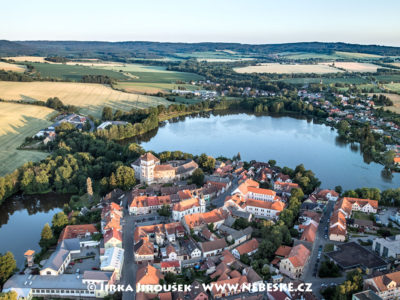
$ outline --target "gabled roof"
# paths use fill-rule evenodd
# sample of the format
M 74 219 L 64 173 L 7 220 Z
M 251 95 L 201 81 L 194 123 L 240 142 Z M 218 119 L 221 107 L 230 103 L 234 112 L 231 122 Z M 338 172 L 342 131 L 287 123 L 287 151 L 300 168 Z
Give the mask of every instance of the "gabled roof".
M 222 238 L 223 239 L 218 239 L 213 241 L 209 241 L 201 243 L 200 242 L 200 247 L 203 253 L 204 252 L 208 252 L 225 248 L 227 245 L 226 241 Z
M 293 248 L 288 246 L 282 245 L 276 250 L 275 255 L 278 256 L 286 258 L 288 256 L 289 256 L 291 249 Z
M 310 255 L 310 250 L 307 249 L 304 245 L 300 244 L 299 244 L 295 246 L 294 246 L 290 252 L 288 258 L 292 264 L 295 268 L 299 267 L 303 267 L 306 263 L 308 258 Z
M 138 269 L 136 275 L 136 284 L 149 285 L 155 285 L 159 284 L 160 280 L 164 278 L 164 276 L 160 273 L 162 272 L 149 264 L 147 264 Z
M 255 194 L 261 194 L 265 195 L 274 196 L 276 195 L 276 192 L 272 190 L 268 189 L 258 188 L 250 186 L 247 188 L 249 193 L 250 192 L 251 192 Z
M 254 238 L 242 244 L 236 248 L 234 248 L 238 251 L 239 255 L 242 255 L 246 253 L 249 253 L 255 250 L 259 247 L 259 245 L 258 241 Z
M 109 230 L 104 234 L 104 242 L 105 244 L 113 238 L 114 238 L 122 242 L 122 233 L 118 230 L 114 228 Z
M 154 245 L 150 242 L 145 239 L 141 239 L 140 242 L 134 245 L 134 253 L 138 255 L 153 255 L 154 257 Z
M 159 159 L 151 153 L 149 152 L 148 152 L 144 154 L 140 157 L 140 160 L 147 161 L 152 161 L 154 160 L 155 162 L 159 161 Z
M 301 237 L 301 240 L 303 240 L 313 243 L 315 239 L 317 230 L 318 227 L 311 223 L 311 224 L 308 225 L 304 231 Z
M 69 239 L 84 236 L 87 234 L 91 234 L 99 232 L 94 224 L 84 224 L 82 225 L 67 225 L 62 231 L 59 238 L 59 242 L 65 239 Z

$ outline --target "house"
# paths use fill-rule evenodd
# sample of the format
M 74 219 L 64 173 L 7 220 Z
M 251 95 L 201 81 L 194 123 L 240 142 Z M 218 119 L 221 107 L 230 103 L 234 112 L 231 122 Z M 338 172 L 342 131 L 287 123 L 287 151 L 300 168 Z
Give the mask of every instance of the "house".
M 375 200 L 345 197 L 336 202 L 330 221 L 329 230 L 329 239 L 335 241 L 345 241 L 347 233 L 347 219 L 350 219 L 351 215 L 353 211 L 360 211 L 366 213 L 376 213 L 378 208 L 378 201 Z
M 174 261 L 178 259 L 178 255 L 176 250 L 175 249 L 173 245 L 169 244 L 166 248 L 166 256 L 165 260 L 168 261 Z
M 380 297 L 375 293 L 371 290 L 365 290 L 360 292 L 359 292 L 352 295 L 352 300 L 382 300 L 382 298 Z
M 214 298 L 214 299 L 231 296 L 241 293 L 247 283 L 247 277 L 243 275 L 240 276 L 224 280 L 219 280 L 215 282 L 210 283 L 212 287 L 211 290 L 211 294 Z M 234 287 L 232 286 L 238 287 L 233 289 L 227 287 Z
M 206 209 L 206 203 L 204 199 L 200 198 L 189 198 L 191 199 L 181 201 L 181 202 L 174 204 L 172 208 L 172 218 L 176 221 L 180 221 L 185 215 L 197 213 L 204 213 Z
M 134 231 L 134 243 L 138 243 L 141 239 L 146 238 L 150 241 L 155 243 L 160 246 L 163 246 L 166 241 L 172 243 L 176 241 L 176 238 L 183 237 L 185 233 L 184 228 L 179 222 L 172 222 L 174 223 L 149 225 L 136 227 Z
M 65 239 L 80 238 L 87 238 L 91 236 L 96 233 L 99 233 L 99 231 L 94 224 L 86 224 L 82 225 L 67 225 L 62 231 L 59 237 L 58 243 Z
M 201 243 L 200 244 L 200 248 L 202 252 L 203 258 L 214 256 L 222 252 L 227 245 L 226 241 L 222 238 L 223 239 L 218 239 L 213 241 L 209 241 Z
M 72 258 L 72 254 L 80 254 L 80 242 L 78 238 L 73 239 L 67 239 L 63 240 L 58 244 L 56 249 L 50 256 L 46 261 L 43 267 L 40 271 L 40 275 L 49 275 L 56 276 L 64 273 L 66 269 L 70 263 Z
M 293 279 L 300 278 L 303 272 L 304 268 L 308 261 L 311 251 L 302 244 L 298 244 L 291 249 L 289 255 L 285 258 L 281 260 L 280 265 L 280 273 L 284 274 Z
M 188 259 L 199 258 L 202 256 L 201 250 L 200 249 L 197 245 L 192 238 L 188 238 L 187 240 L 183 240 L 182 243 L 182 247 L 187 255 L 188 257 Z
M 195 213 L 191 215 L 185 215 L 181 221 L 187 232 L 189 232 L 192 230 L 196 233 L 200 232 L 204 227 L 210 224 L 213 224 L 214 229 L 218 229 L 220 225 L 222 225 L 230 213 L 227 209 L 223 208 L 218 208 L 211 211 L 202 213 Z
M 170 195 L 162 196 L 154 196 L 138 195 L 134 197 L 129 206 L 129 215 L 140 215 L 152 213 L 156 212 L 164 206 L 172 206 L 172 198 Z
M 258 290 L 258 287 L 262 286 L 264 282 L 263 283 L 263 278 L 259 277 L 261 276 L 257 274 L 252 267 L 247 267 L 243 269 L 242 274 L 246 276 L 248 281 L 252 286 L 254 288 L 256 287 Z
M 119 230 L 115 229 L 110 229 L 104 233 L 104 243 L 105 249 L 113 247 L 118 247 L 122 248 L 122 234 Z
M 244 243 L 236 248 L 232 250 L 232 254 L 238 259 L 240 259 L 241 255 L 247 254 L 249 256 L 253 255 L 256 251 L 257 252 L 259 245 L 258 241 L 254 238 Z
M 224 207 L 230 209 L 236 209 L 239 211 L 244 211 L 252 214 L 255 218 L 273 219 L 277 219 L 281 211 L 284 209 L 285 205 L 282 201 L 278 200 L 274 201 L 267 201 L 251 199 L 247 199 L 239 194 L 235 194 L 231 196 L 227 196 L 224 203 Z
M 209 241 L 212 241 L 217 239 L 217 236 L 208 229 L 209 228 L 204 227 L 200 233 L 200 235 L 204 238 Z M 223 226 L 222 224 L 220 227 Z
M 180 274 L 181 272 L 181 262 L 177 260 L 174 260 L 170 261 L 163 261 L 160 263 L 161 271 L 164 274 L 169 273 Z
M 228 242 L 234 242 L 234 245 L 238 245 L 244 242 L 250 238 L 253 231 L 252 227 L 248 227 L 243 230 L 236 230 L 230 227 L 223 225 L 221 225 L 218 230 L 221 234 L 225 235 Z
M 259 188 L 259 183 L 251 179 L 247 179 L 239 185 L 232 193 L 232 195 L 237 194 L 238 194 L 244 197 L 248 194 L 248 188 L 251 187 Z
M 371 290 L 378 296 L 385 300 L 388 299 L 400 299 L 400 271 L 396 271 L 398 272 L 394 272 L 374 277 L 370 278 L 364 280 L 364 287 Z
M 393 236 L 385 238 L 377 238 L 373 240 L 372 249 L 376 252 L 381 256 L 386 258 L 387 257 L 391 257 L 396 259 L 400 259 L 400 235 L 395 235 L 397 236 Z
M 274 181 L 274 190 L 282 193 L 282 195 L 290 196 L 291 194 L 291 190 L 294 188 L 300 188 L 298 184 L 289 182 Z
M 71 252 L 65 249 L 57 249 L 47 260 L 45 264 L 41 270 L 40 271 L 40 275 L 51 275 L 56 276 L 61 274 L 64 273 L 64 272 L 71 261 Z
M 316 194 L 317 199 L 321 199 L 327 201 L 334 201 L 338 200 L 339 196 L 339 195 L 336 191 L 327 189 L 324 189 L 320 191 Z
M 146 239 L 142 239 L 137 243 L 135 244 L 133 248 L 135 260 L 137 262 L 149 261 L 153 261 L 155 256 L 154 245 Z
M 104 271 L 115 272 L 116 276 L 116 280 L 119 280 L 121 275 L 124 258 L 124 251 L 122 248 L 116 247 L 111 247 L 113 248 L 108 248 L 105 252 L 100 258 L 100 270 Z
M 192 284 L 189 293 L 188 292 L 189 299 L 194 300 L 208 300 L 209 298 L 208 294 L 207 293 L 204 289 L 202 284 L 195 280 Z
M 138 290 L 140 285 L 154 286 L 159 284 L 161 279 L 164 279 L 164 277 L 159 269 L 157 269 L 153 266 L 149 264 L 145 264 L 145 265 L 139 268 L 136 273 L 136 290 Z
M 318 226 L 314 225 L 316 224 L 310 223 L 304 230 L 300 239 L 301 240 L 313 243 L 315 239 L 318 227 Z

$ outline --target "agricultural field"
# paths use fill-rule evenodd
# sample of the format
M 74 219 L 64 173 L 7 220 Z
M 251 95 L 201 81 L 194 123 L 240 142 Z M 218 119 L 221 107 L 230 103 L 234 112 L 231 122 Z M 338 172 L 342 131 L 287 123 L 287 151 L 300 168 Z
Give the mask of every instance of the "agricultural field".
M 141 93 L 154 94 L 160 92 L 167 92 L 170 90 L 175 89 L 179 86 L 183 86 L 187 89 L 196 89 L 195 86 L 188 84 L 178 84 L 175 82 L 185 82 L 203 80 L 202 76 L 192 73 L 178 72 L 166 70 L 166 67 L 154 66 L 148 66 L 140 64 L 126 64 L 121 67 L 117 66 L 107 66 L 101 67 L 102 69 L 121 73 L 128 77 L 128 80 L 120 81 L 115 84 L 115 88 L 125 90 L 123 91 L 134 93 Z
M 395 62 L 397 63 L 393 63 L 389 64 L 392 65 L 396 67 L 400 67 L 400 62 Z
M 50 62 L 45 61 L 45 57 L 29 56 L 16 56 L 14 57 L 5 57 L 3 58 L 9 60 L 13 60 L 16 62 L 28 62 L 45 63 L 52 63 Z
M 16 72 L 20 73 L 25 72 L 26 69 L 24 65 L 20 65 L 9 63 L 4 62 L 0 61 L 0 70 Z
M 36 151 L 18 150 L 17 149 L 24 141 L 25 137 L 33 136 L 35 134 L 41 129 L 51 125 L 50 118 L 55 112 L 50 108 L 38 106 L 4 102 L 0 102 L 0 176 L 2 176 L 13 171 L 20 166 L 29 161 L 38 161 L 48 156 L 48 153 Z
M 75 65 L 59 64 L 37 63 L 30 63 L 42 77 L 60 78 L 61 79 L 75 81 L 80 81 L 83 75 L 102 75 L 111 77 L 117 80 L 125 80 L 129 78 L 120 72 L 116 72 L 114 71 L 101 68 L 97 68 L 89 66 Z
M 351 62 L 335 62 L 334 67 L 337 68 L 343 69 L 350 72 L 371 72 L 375 73 L 380 66 L 369 63 Z M 327 64 L 331 65 L 331 63 L 321 63 L 323 64 Z
M 343 72 L 343 71 L 333 68 L 328 65 L 322 64 L 290 64 L 268 63 L 264 63 L 253 66 L 249 66 L 237 68 L 233 69 L 239 73 L 274 73 L 283 74 L 290 73 L 294 74 L 294 73 L 298 74 L 303 73 L 314 73 L 319 74 L 334 73 Z
M 384 88 L 386 88 L 388 90 L 395 92 L 400 93 L 400 83 L 392 83 L 388 84 L 384 84 Z
M 341 52 L 335 52 L 331 54 L 323 53 L 301 52 L 296 52 L 292 53 L 288 52 L 284 52 L 282 53 L 278 53 L 278 55 L 288 59 L 301 60 L 315 59 L 328 60 L 348 59 L 367 60 L 375 60 L 383 58 L 383 56 L 364 53 Z
M 322 83 L 327 84 L 333 84 L 337 83 L 348 84 L 366 84 L 370 82 L 366 79 L 361 77 L 349 77 L 327 78 L 322 78 L 304 77 L 301 77 L 297 78 L 290 78 L 280 80 L 282 81 L 293 84 L 303 84 L 320 83 L 322 80 Z
M 393 101 L 393 106 L 388 106 L 384 108 L 387 109 L 388 109 L 394 112 L 399 113 L 400 113 L 400 95 L 396 94 L 388 93 L 376 93 L 379 95 L 381 94 L 386 96 L 391 100 Z M 399 85 L 399 90 L 400 88 L 400 83 Z M 370 94 L 368 95 L 372 95 L 374 94 Z
M 90 114 L 96 117 L 100 117 L 104 106 L 111 106 L 114 110 L 118 109 L 128 111 L 133 108 L 143 108 L 160 105 L 168 105 L 171 103 L 163 98 L 150 96 L 126 93 L 115 90 L 105 85 L 86 83 L 58 82 L 0 82 L 0 97 L 6 100 L 23 100 L 27 101 L 38 100 L 45 101 L 51 97 L 57 97 L 65 104 L 74 105 L 80 108 L 80 112 L 84 114 Z
M 370 59 L 374 60 L 383 58 L 384 57 L 379 55 L 373 54 L 364 53 L 348 52 L 342 52 L 339 51 L 335 52 L 335 54 L 342 58 L 349 59 Z
M 195 90 L 199 88 L 194 85 L 189 84 L 155 83 L 131 82 L 133 81 L 120 81 L 113 85 L 116 89 L 122 90 L 129 93 L 150 94 L 165 93 L 169 92 L 174 89 L 178 89 L 178 86 L 183 87 L 187 90 Z
M 222 50 L 220 51 L 206 51 L 202 52 L 182 53 L 175 53 L 176 56 L 186 59 L 192 58 L 196 58 L 199 61 L 206 61 L 213 62 L 211 61 L 218 62 L 218 61 L 225 62 L 243 60 L 248 60 L 253 58 L 239 54 L 236 53 L 232 51 L 226 50 Z

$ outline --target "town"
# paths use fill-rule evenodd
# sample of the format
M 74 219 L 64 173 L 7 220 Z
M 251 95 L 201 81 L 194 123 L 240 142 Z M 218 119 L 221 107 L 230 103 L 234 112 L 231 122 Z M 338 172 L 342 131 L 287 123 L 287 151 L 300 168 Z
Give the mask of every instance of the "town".
M 345 293 L 361 290 L 353 295 L 353 299 L 395 299 L 400 296 L 400 227 L 395 223 L 400 214 L 392 208 L 381 208 L 376 200 L 344 196 L 339 189 L 316 189 L 307 195 L 303 192 L 301 184 L 273 162 L 241 162 L 239 153 L 234 159 L 222 161 L 207 157 L 212 166 L 210 172 L 203 172 L 195 160 L 173 160 L 162 163 L 151 151 L 143 154 L 131 165 L 138 183 L 135 187 L 126 192 L 119 189 L 112 190 L 91 207 L 84 207 L 76 213 L 81 216 L 99 215 L 95 223 L 69 224 L 75 212 L 57 214 L 55 220 L 65 218 L 55 247 L 38 262 L 36 251 L 25 249 L 26 268 L 10 278 L 3 286 L 3 293 L 15 292 L 18 299 L 32 299 L 37 297 L 96 298 L 114 297 L 116 292 L 103 287 L 119 285 L 132 287 L 122 293 L 128 299 L 203 299 L 322 299 L 326 293 L 333 293 L 337 286 L 342 286 Z M 153 291 L 161 284 L 182 284 L 191 286 L 190 291 Z M 260 287 L 267 284 L 280 284 L 293 287 L 279 290 L 264 290 Z M 139 291 L 140 286 L 154 286 L 154 290 Z M 313 288 L 308 291 L 300 288 L 305 282 Z M 239 287 L 250 285 L 252 289 L 245 291 Z M 234 289 L 219 288 L 228 285 L 238 287 Z M 293 171 L 307 173 L 299 167 Z M 45 225 L 42 234 L 42 240 L 47 229 Z

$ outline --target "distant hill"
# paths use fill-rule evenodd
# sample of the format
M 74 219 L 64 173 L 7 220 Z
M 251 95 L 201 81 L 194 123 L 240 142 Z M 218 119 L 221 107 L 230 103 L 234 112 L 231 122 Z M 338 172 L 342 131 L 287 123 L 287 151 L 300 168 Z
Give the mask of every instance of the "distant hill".
M 342 43 L 332 43 L 310 42 L 275 44 L 268 44 L 256 45 L 233 43 L 168 43 L 139 41 L 115 42 L 87 41 L 13 41 L 0 40 L 0 55 L 4 56 L 11 55 L 65 56 L 72 58 L 78 58 L 82 57 L 91 58 L 116 59 L 131 58 L 155 58 L 167 56 L 172 56 L 176 53 L 183 53 L 200 52 L 222 50 L 229 50 L 244 54 L 252 55 L 261 57 L 270 54 L 282 52 L 300 52 L 331 53 L 338 51 L 362 53 L 374 54 L 388 56 L 400 56 L 400 47 L 395 47 L 372 45 L 365 45 Z
M 0 40 L 0 56 L 4 56 L 25 55 L 35 55 L 35 48 L 31 46 L 24 45 L 20 43 L 6 40 Z

